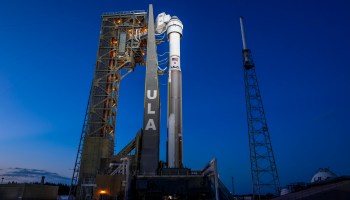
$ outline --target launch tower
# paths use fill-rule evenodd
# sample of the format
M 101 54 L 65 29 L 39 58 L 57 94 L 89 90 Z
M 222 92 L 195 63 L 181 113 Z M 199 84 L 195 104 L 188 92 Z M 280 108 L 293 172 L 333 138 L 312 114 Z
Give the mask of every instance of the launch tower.
M 150 4 L 148 12 L 140 11 L 109 13 L 102 16 L 102 21 L 96 66 L 91 90 L 75 164 L 70 193 L 71 199 L 98 199 L 110 200 L 121 199 L 176 199 L 180 200 L 185 199 L 234 199 L 220 180 L 217 173 L 217 163 L 215 159 L 211 160 L 201 171 L 183 167 L 182 160 L 182 79 L 180 64 L 180 40 L 182 36 L 183 25 L 179 18 L 162 13 L 158 15 L 156 22 L 154 24 L 153 6 Z M 128 74 L 133 71 L 136 65 L 146 65 L 144 100 L 144 112 L 143 125 L 136 135 L 121 151 L 114 155 L 114 149 L 115 131 L 120 81 Z M 167 162 L 159 160 L 160 112 L 160 95 L 158 77 L 160 73 L 156 45 L 156 33 L 161 34 L 166 34 L 169 42 L 168 99 L 168 119 Z
M 109 163 L 113 160 L 115 137 L 115 131 L 119 92 L 120 81 L 128 74 L 133 71 L 136 64 L 144 65 L 144 49 L 146 45 L 146 40 L 144 37 L 147 32 L 147 12 L 143 11 L 132 11 L 130 12 L 108 13 L 102 15 L 102 21 L 94 77 L 91 88 L 88 105 L 81 136 L 73 174 L 71 193 L 75 193 L 79 196 L 83 196 L 86 198 L 92 198 L 90 195 L 96 185 L 96 176 L 103 173 L 109 167 Z
M 251 170 L 253 195 L 257 195 L 259 200 L 262 193 L 271 193 L 277 195 L 279 192 L 279 179 L 271 142 L 262 101 L 262 99 L 259 88 L 257 76 L 255 70 L 255 65 L 253 61 L 250 49 L 247 48 L 246 43 L 243 22 L 243 18 L 240 16 L 240 21 L 243 45 L 243 51 L 242 49 L 243 57 L 244 79 L 245 88 L 246 108 L 248 125 L 249 145 L 250 150 Z

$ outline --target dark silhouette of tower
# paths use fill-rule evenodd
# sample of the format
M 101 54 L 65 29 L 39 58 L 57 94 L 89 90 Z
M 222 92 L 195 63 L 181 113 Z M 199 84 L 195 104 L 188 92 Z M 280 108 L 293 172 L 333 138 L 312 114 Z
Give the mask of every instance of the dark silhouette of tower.
M 279 192 L 279 179 L 274 156 L 268 128 L 265 115 L 261 96 L 258 84 L 258 81 L 255 70 L 255 65 L 253 61 L 251 51 L 246 46 L 243 22 L 243 18 L 240 17 L 241 30 L 243 43 L 243 57 L 244 77 L 245 89 L 246 107 L 248 126 L 249 144 L 251 165 L 252 185 L 253 195 L 256 195 L 260 200 L 260 195 L 267 193 L 271 193 L 277 195 Z

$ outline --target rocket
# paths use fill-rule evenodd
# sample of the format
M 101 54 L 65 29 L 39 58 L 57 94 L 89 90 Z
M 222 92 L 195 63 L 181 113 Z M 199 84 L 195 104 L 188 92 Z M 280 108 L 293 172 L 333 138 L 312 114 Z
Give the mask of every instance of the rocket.
M 161 33 L 166 32 L 169 42 L 169 62 L 168 93 L 167 134 L 167 163 L 169 168 L 182 168 L 182 77 L 180 61 L 181 61 L 180 54 L 180 42 L 182 35 L 183 25 L 179 18 L 175 16 L 171 16 L 164 13 L 160 13 L 157 17 L 156 22 L 156 32 Z
M 182 36 L 183 25 L 181 21 L 174 15 L 167 24 L 167 34 L 169 42 L 169 66 L 168 89 L 168 122 L 167 126 L 168 130 L 167 145 L 167 162 L 169 168 L 182 168 L 182 75 L 180 63 L 180 40 Z

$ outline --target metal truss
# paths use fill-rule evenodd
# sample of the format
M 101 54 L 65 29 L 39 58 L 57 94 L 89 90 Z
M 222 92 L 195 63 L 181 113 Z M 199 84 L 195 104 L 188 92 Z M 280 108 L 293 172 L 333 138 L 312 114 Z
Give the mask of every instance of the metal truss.
M 249 143 L 250 151 L 251 167 L 253 191 L 253 195 L 258 195 L 259 199 L 261 194 L 265 193 L 278 194 L 279 192 L 279 179 L 269 133 L 268 129 L 260 91 L 253 61 L 251 57 L 251 53 L 249 49 L 245 49 L 243 52 L 244 74 L 246 106 L 248 125 Z
M 146 47 L 147 21 L 147 12 L 143 11 L 132 11 L 130 12 L 108 13 L 102 15 L 102 21 L 96 63 L 93 81 L 89 99 L 89 104 L 83 127 L 74 169 L 71 188 L 77 186 L 78 190 L 76 196 L 81 199 L 91 196 L 94 181 L 97 174 L 102 174 L 108 166 L 108 162 L 112 159 L 114 151 L 117 109 L 119 94 L 120 81 L 131 72 L 133 72 L 136 64 L 144 65 L 144 51 Z M 75 194 L 75 190 L 71 190 L 71 194 Z
M 88 120 L 88 113 L 90 105 L 90 101 L 88 100 L 86 111 L 85 115 L 82 129 L 79 141 L 78 149 L 77 153 L 72 177 L 71 182 L 69 193 L 69 199 L 73 199 L 74 197 L 72 196 L 76 194 L 76 192 L 78 182 L 79 172 L 81 163 L 82 149 L 82 144 L 83 146 L 86 130 L 86 128 Z M 91 94 L 91 89 L 90 91 L 90 96 Z
M 134 70 L 136 63 L 143 64 L 143 48 L 146 44 L 141 42 L 141 36 L 146 33 L 146 12 L 141 13 L 112 15 L 103 15 L 99 47 L 93 84 L 93 89 L 90 98 L 91 104 L 91 108 L 89 113 L 90 119 L 88 123 L 88 135 L 92 137 L 106 137 L 114 139 L 115 122 L 116 118 L 118 97 L 119 88 L 121 79 Z

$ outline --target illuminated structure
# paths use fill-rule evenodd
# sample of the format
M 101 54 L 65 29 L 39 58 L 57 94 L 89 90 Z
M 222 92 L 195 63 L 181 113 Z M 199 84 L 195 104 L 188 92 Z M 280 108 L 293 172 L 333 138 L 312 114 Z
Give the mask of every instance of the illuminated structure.
M 244 31 L 243 20 L 241 16 L 240 20 L 243 46 L 243 59 L 244 75 L 245 91 L 247 115 L 248 127 L 249 142 L 251 166 L 252 183 L 253 195 L 257 195 L 259 199 L 263 193 L 271 193 L 277 195 L 279 194 L 279 179 L 277 171 L 276 164 L 273 152 L 265 115 L 261 96 L 258 84 L 258 81 L 255 70 L 255 65 L 253 61 L 250 49 L 247 49 Z
M 103 15 L 96 63 L 94 77 L 92 84 L 87 111 L 85 118 L 72 179 L 72 185 L 79 187 L 70 189 L 72 193 L 77 192 L 77 196 L 81 195 L 88 198 L 96 185 L 96 175 L 103 173 L 108 167 L 113 158 L 115 137 L 115 130 L 120 81 L 129 73 L 133 71 L 136 64 L 144 64 L 143 55 L 146 42 L 145 35 L 147 32 L 147 12 L 143 11 L 134 11 L 130 12 L 108 13 Z
M 216 159 L 212 160 L 203 170 L 193 170 L 182 167 L 182 115 L 180 53 L 180 41 L 183 27 L 181 22 L 176 16 L 163 18 L 159 15 L 155 27 L 152 4 L 148 12 L 138 11 L 103 14 L 98 53 L 94 77 L 75 164 L 70 193 L 70 197 L 74 196 L 78 199 L 203 199 L 233 199 L 229 192 L 218 178 Z M 137 66 L 146 64 L 144 103 L 144 116 L 143 127 L 129 143 L 117 154 L 113 156 L 119 86 L 121 80 Z M 159 160 L 160 112 L 158 75 L 159 75 L 155 33 L 156 27 L 162 34 L 166 29 L 169 40 L 170 56 L 169 54 L 168 128 L 167 163 Z

